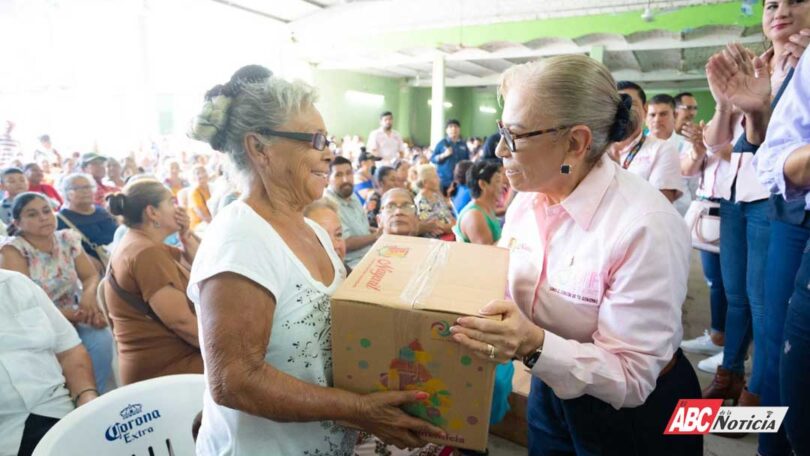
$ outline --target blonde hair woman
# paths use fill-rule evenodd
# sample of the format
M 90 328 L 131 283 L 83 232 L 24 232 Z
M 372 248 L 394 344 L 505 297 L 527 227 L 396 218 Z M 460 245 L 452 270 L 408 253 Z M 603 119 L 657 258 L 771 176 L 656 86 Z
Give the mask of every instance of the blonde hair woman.
M 690 237 L 682 218 L 664 196 L 644 180 L 628 172 L 604 155 L 610 144 L 625 139 L 639 121 L 632 113 L 630 96 L 620 96 L 608 68 L 584 55 L 552 57 L 538 62 L 513 67 L 502 76 L 499 91 L 504 101 L 503 120 L 498 122 L 502 138 L 496 154 L 503 159 L 509 184 L 519 193 L 510 206 L 499 246 L 510 248 L 509 300 L 493 301 L 479 312 L 500 319 L 461 317 L 451 329 L 456 341 L 498 364 L 518 356 L 534 376 L 528 402 L 529 454 L 617 454 L 702 455 L 702 436 L 665 436 L 663 432 L 679 399 L 700 396 L 699 384 L 693 369 L 679 349 L 682 334 L 681 307 L 686 295 L 690 253 Z

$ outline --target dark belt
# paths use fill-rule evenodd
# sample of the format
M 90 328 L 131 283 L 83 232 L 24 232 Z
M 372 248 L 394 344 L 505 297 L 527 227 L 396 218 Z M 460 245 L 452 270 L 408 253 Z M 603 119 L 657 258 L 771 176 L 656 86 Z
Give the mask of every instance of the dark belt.
M 673 356 L 671 360 L 666 364 L 659 374 L 659 378 L 664 376 L 672 370 L 676 364 L 680 355 L 682 353 L 680 347 Z

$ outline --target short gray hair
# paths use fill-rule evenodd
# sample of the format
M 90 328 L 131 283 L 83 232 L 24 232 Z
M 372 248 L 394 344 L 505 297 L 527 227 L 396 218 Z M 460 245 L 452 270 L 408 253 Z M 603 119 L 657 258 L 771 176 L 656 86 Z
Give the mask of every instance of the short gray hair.
M 499 95 L 502 99 L 514 87 L 528 88 L 531 96 L 526 102 L 532 104 L 532 112 L 536 115 L 540 110 L 553 116 L 559 126 L 585 125 L 590 129 L 592 137 L 591 149 L 585 159 L 591 164 L 599 160 L 610 144 L 624 139 L 635 130 L 641 120 L 625 107 L 619 106 L 624 102 L 616 88 L 616 82 L 607 68 L 593 59 L 582 55 L 561 55 L 533 62 L 515 66 L 505 71 L 501 77 L 498 90 Z
M 411 202 L 415 204 L 415 200 L 413 195 L 410 191 L 403 188 L 392 188 L 387 191 L 381 196 L 380 203 L 380 207 L 384 206 L 386 201 L 388 201 L 394 194 L 401 193 L 408 196 Z
M 327 197 L 322 197 L 306 206 L 303 210 L 304 217 L 308 217 L 315 211 L 323 209 L 330 210 L 336 214 L 339 214 L 339 210 L 338 206 L 334 201 Z
M 244 145 L 245 134 L 263 129 L 276 129 L 303 109 L 314 104 L 317 99 L 316 89 L 301 81 L 290 82 L 275 76 L 268 69 L 254 65 L 250 65 L 237 71 L 227 84 L 215 87 L 206 94 L 206 100 L 201 111 L 195 119 L 189 133 L 191 138 L 209 143 L 213 149 L 228 154 L 235 170 L 244 176 L 251 174 L 251 166 Z
M 90 175 L 86 173 L 73 173 L 67 175 L 62 178 L 59 184 L 59 189 L 65 199 L 68 200 L 68 192 L 73 189 L 73 186 L 76 179 L 82 178 L 86 179 L 93 186 L 95 191 L 96 187 L 96 183 L 94 178 Z

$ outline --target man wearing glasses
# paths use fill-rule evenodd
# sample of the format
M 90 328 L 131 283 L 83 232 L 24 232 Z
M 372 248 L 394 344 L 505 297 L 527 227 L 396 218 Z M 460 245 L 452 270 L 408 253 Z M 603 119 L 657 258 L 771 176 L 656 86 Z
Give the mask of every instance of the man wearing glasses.
M 383 233 L 388 234 L 407 236 L 417 236 L 419 224 L 416 207 L 412 194 L 407 190 L 400 188 L 393 188 L 384 193 L 381 200 L 380 212 L 377 216 L 377 223 Z
M 106 206 L 105 198 L 107 194 L 114 193 L 120 190 L 117 187 L 105 185 L 103 181 L 106 176 L 106 167 L 107 157 L 93 152 L 82 154 L 81 161 L 82 172 L 91 175 L 95 182 L 94 203 L 101 206 Z
M 683 135 L 682 130 L 685 125 L 693 122 L 696 117 L 698 110 L 698 106 L 697 101 L 691 92 L 683 92 L 676 95 L 674 99 L 676 106 L 676 114 L 675 133 Z
M 697 195 L 700 178 L 694 168 L 696 163 L 699 170 L 703 163 L 706 152 L 706 147 L 703 141 L 703 131 L 706 125 L 702 121 L 698 123 L 694 122 L 698 112 L 698 103 L 693 94 L 688 92 L 683 92 L 676 95 L 674 99 L 676 105 L 675 132 L 677 136 L 681 141 L 679 149 L 679 157 L 684 183 L 689 192 L 690 199 L 687 204 Z

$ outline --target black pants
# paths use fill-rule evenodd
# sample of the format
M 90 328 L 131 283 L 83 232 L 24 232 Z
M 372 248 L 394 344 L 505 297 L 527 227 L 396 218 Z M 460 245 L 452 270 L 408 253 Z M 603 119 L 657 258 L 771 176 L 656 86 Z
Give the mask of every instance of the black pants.
M 34 414 L 30 414 L 26 420 L 23 435 L 18 454 L 18 456 L 30 456 L 44 435 L 60 420 L 56 418 L 42 416 Z
M 638 407 L 617 410 L 607 403 L 588 395 L 568 400 L 559 399 L 550 387 L 534 376 L 528 402 L 529 452 L 530 456 L 597 455 L 647 456 L 652 455 L 690 456 L 703 454 L 703 438 L 699 435 L 683 435 L 667 436 L 662 435 L 679 399 L 701 397 L 701 391 L 695 372 L 679 348 L 676 355 L 677 359 L 672 369 L 657 380 L 656 387 L 644 404 Z

